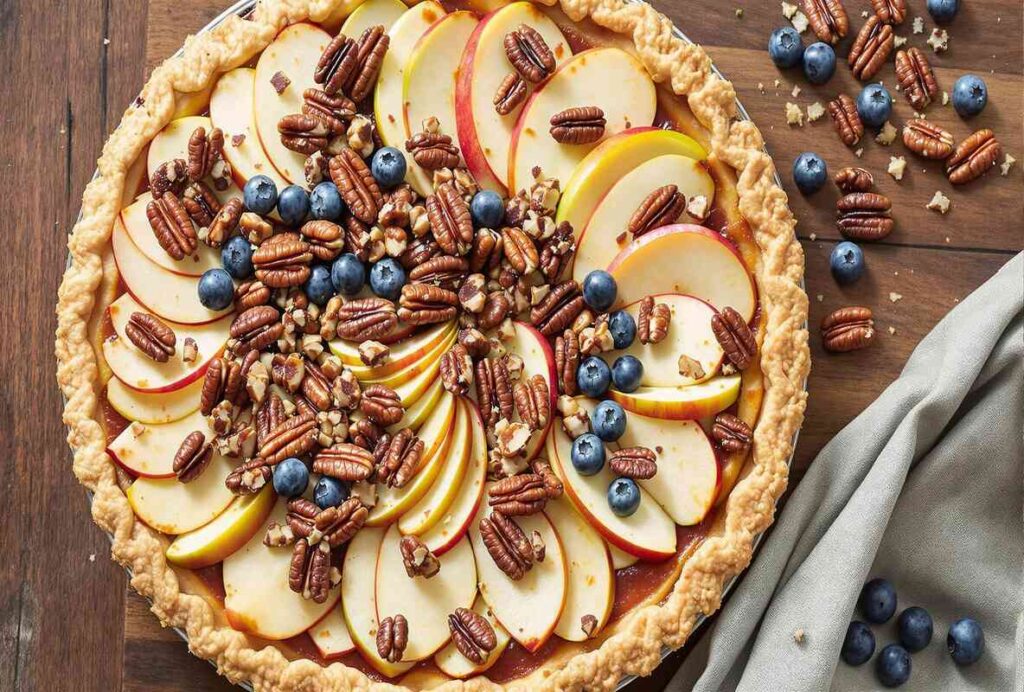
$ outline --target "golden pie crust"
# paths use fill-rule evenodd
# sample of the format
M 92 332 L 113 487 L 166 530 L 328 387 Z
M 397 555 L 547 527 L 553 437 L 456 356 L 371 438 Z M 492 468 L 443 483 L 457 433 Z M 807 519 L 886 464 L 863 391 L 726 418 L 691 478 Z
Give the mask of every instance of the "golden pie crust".
M 646 605 L 629 613 L 599 648 L 556 663 L 549 661 L 526 677 L 506 684 L 509 689 L 612 689 L 623 676 L 648 674 L 659 664 L 664 645 L 675 649 L 685 642 L 702 615 L 711 614 L 720 606 L 724 584 L 750 563 L 754 539 L 772 523 L 777 500 L 785 490 L 793 438 L 802 421 L 806 399 L 804 382 L 810 367 L 806 321 L 809 302 L 800 284 L 805 263 L 786 195 L 774 182 L 775 169 L 755 124 L 739 119 L 734 87 L 713 72 L 708 54 L 673 35 L 671 22 L 648 5 L 615 0 L 560 0 L 560 9 L 573 21 L 586 19 L 632 40 L 637 54 L 653 78 L 687 100 L 690 109 L 709 134 L 710 154 L 736 170 L 739 207 L 761 251 L 754 270 L 764 327 L 760 358 L 765 391 L 749 469 L 732 490 L 718 521 L 722 529 L 704 540 L 687 560 L 667 599 L 659 605 Z M 306 20 L 321 22 L 333 14 L 346 0 L 262 0 L 247 21 L 233 16 L 210 32 L 186 40 L 183 52 L 158 66 L 103 148 L 97 175 L 84 192 L 81 217 L 68 241 L 72 260 L 58 293 L 56 342 L 57 380 L 67 400 L 63 416 L 74 455 L 74 473 L 94 495 L 91 511 L 95 522 L 113 536 L 112 557 L 132 570 L 131 586 L 152 601 L 152 609 L 164 625 L 179 627 L 187 634 L 192 652 L 215 663 L 219 672 L 233 681 L 250 680 L 257 689 L 398 689 L 392 684 L 375 682 L 356 669 L 337 663 L 324 667 L 308 659 L 290 661 L 273 645 L 254 651 L 244 634 L 217 624 L 213 608 L 202 597 L 181 592 L 177 576 L 165 560 L 162 539 L 133 514 L 105 449 L 105 435 L 98 418 L 101 385 L 97 359 L 89 338 L 99 293 L 111 280 L 103 265 L 114 219 L 120 208 L 128 170 L 150 140 L 172 119 L 177 94 L 196 92 L 210 85 L 219 74 L 250 61 L 287 25 Z M 501 689 L 483 677 L 445 683 L 440 689 Z

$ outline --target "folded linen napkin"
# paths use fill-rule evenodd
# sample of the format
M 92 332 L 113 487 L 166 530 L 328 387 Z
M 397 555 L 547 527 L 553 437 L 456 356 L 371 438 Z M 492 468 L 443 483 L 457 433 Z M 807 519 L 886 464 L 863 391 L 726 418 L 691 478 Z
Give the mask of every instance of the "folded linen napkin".
M 935 620 L 932 644 L 913 655 L 909 690 L 1024 690 L 1024 257 L 1021 253 L 947 315 L 916 348 L 899 378 L 822 450 L 786 504 L 748 572 L 714 622 L 713 628 L 683 663 L 667 690 L 858 690 L 881 688 L 874 675 L 874 660 L 854 669 L 837 658 L 850 620 L 863 618 L 855 609 L 863 582 L 878 575 L 892 581 L 898 593 L 897 613 L 912 604 L 925 607 Z M 947 627 L 963 615 L 978 619 L 985 632 L 985 654 L 973 666 L 958 668 L 945 650 Z M 888 643 L 897 642 L 895 619 L 874 629 L 877 653 Z

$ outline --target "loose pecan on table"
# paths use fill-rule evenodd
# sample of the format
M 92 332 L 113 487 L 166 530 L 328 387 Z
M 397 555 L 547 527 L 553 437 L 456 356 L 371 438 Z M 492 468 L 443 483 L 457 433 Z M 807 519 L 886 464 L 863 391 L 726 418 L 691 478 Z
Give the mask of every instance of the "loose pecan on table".
M 316 422 L 313 414 L 303 413 L 287 419 L 282 422 L 268 434 L 266 440 L 259 446 L 258 457 L 272 467 L 286 458 L 300 456 L 310 451 L 316 446 L 317 438 Z
M 480 520 L 479 529 L 484 544 L 494 562 L 511 579 L 516 581 L 522 578 L 532 567 L 535 561 L 539 562 L 543 560 L 544 546 L 538 534 L 531 540 L 514 520 L 494 510 L 489 516 Z
M 562 144 L 586 144 L 598 141 L 604 134 L 606 123 L 603 110 L 596 106 L 585 106 L 583 107 L 570 107 L 551 116 L 550 121 L 550 133 L 553 139 Z
M 912 152 L 924 158 L 941 160 L 949 157 L 954 148 L 954 142 L 953 135 L 946 130 L 924 119 L 916 118 L 907 121 L 902 132 L 903 143 Z
M 335 136 L 342 134 L 346 129 L 349 122 L 356 114 L 356 106 L 353 101 L 340 94 L 328 94 L 325 90 L 310 88 L 303 91 L 303 100 L 302 113 L 307 116 L 315 117 L 326 127 L 329 134 Z
M 457 343 L 440 357 L 440 375 L 444 388 L 451 393 L 458 395 L 464 395 L 468 393 L 473 382 L 473 361 L 466 347 L 461 344 Z
M 870 241 L 883 239 L 890 234 L 894 226 L 894 222 L 890 215 L 891 203 L 889 199 L 881 194 L 869 192 L 857 192 L 844 195 L 837 202 L 837 228 L 844 237 L 855 240 Z
M 427 170 L 433 171 L 443 168 L 456 168 L 460 161 L 460 155 L 458 147 L 454 145 L 451 137 L 440 133 L 419 132 L 405 142 L 405 150 L 411 155 L 418 166 Z
M 901 50 L 896 53 L 895 64 L 896 78 L 904 94 L 913 107 L 919 111 L 923 110 L 939 95 L 939 88 L 933 71 L 924 53 L 918 47 L 912 47 L 906 50 Z
M 222 206 L 209 227 L 204 240 L 207 245 L 214 248 L 220 248 L 223 244 L 234 232 L 237 227 L 243 212 L 243 203 L 241 198 L 233 197 Z
M 490 653 L 497 647 L 497 641 L 493 628 L 487 619 L 470 609 L 461 607 L 447 617 L 452 639 L 460 653 L 469 660 L 479 665 L 485 663 Z
M 245 354 L 252 350 L 261 351 L 265 349 L 280 338 L 284 330 L 278 311 L 273 306 L 265 305 L 252 307 L 238 314 L 232 322 L 229 332 L 232 339 L 237 342 L 231 347 L 236 354 Z
M 827 108 L 836 130 L 844 144 L 849 147 L 856 145 L 864 133 L 864 127 L 857 110 L 856 105 L 852 98 L 845 94 L 839 94 L 835 99 L 829 102 Z
M 408 274 L 409 281 L 412 283 L 436 286 L 451 291 L 458 291 L 468 270 L 469 264 L 465 258 L 446 255 L 442 255 L 433 257 L 412 269 Z
M 367 164 L 354 149 L 347 148 L 331 159 L 329 169 L 332 180 L 338 188 L 340 193 L 352 215 L 366 224 L 375 223 L 384 201 L 383 195 Z
M 613 452 L 609 460 L 609 466 L 615 474 L 635 479 L 645 480 L 654 477 L 657 471 L 657 458 L 654 451 L 645 447 L 638 446 L 619 449 Z
M 429 579 L 436 575 L 440 569 L 440 563 L 436 556 L 419 538 L 413 535 L 406 535 L 401 540 L 399 546 L 407 574 L 411 579 L 420 576 Z
M 841 0 L 801 0 L 803 10 L 813 31 L 818 38 L 825 43 L 834 44 L 846 36 L 849 28 L 849 19 Z
M 156 168 L 150 180 L 151 197 L 156 198 L 162 197 L 168 190 L 176 195 L 181 195 L 188 180 L 187 173 L 187 162 L 183 159 L 178 158 L 162 163 Z
M 379 384 L 372 384 L 363 391 L 360 402 L 360 410 L 373 422 L 385 427 L 399 422 L 404 414 L 404 410 L 399 396 L 392 388 Z
M 876 15 L 872 15 L 866 21 L 857 35 L 848 55 L 848 63 L 855 78 L 863 81 L 870 79 L 881 69 L 893 49 L 895 36 L 892 26 L 885 22 Z
M 196 181 L 189 184 L 184 191 L 181 202 L 191 220 L 199 227 L 209 227 L 220 210 L 221 206 L 219 200 L 211 189 L 202 181 Z
M 856 350 L 866 347 L 873 341 L 875 334 L 871 309 L 864 307 L 845 307 L 832 312 L 824 318 L 821 324 L 821 335 L 824 348 L 828 351 L 835 352 L 844 352 Z
M 640 342 L 645 345 L 659 343 L 666 338 L 671 321 L 671 311 L 668 305 L 664 303 L 655 303 L 653 296 L 647 296 L 641 300 L 638 312 L 637 331 Z
M 868 170 L 858 167 L 844 167 L 835 174 L 833 180 L 839 190 L 845 194 L 856 192 L 866 192 L 870 190 L 873 185 L 873 176 Z
M 344 232 L 341 226 L 328 220 L 312 220 L 305 223 L 300 229 L 301 236 L 307 242 L 309 250 L 315 259 L 325 262 L 329 262 L 338 256 L 344 248 Z
M 573 280 L 568 280 L 552 287 L 544 299 L 530 310 L 530 322 L 537 327 L 542 334 L 549 337 L 562 332 L 573 324 L 578 315 L 584 310 L 585 304 L 577 283 Z
M 506 34 L 504 38 L 505 53 L 508 60 L 522 78 L 532 83 L 538 83 L 554 72 L 556 64 L 554 55 L 542 36 L 535 28 L 522 24 L 514 30 Z
M 509 72 L 499 85 L 493 98 L 493 104 L 497 113 L 502 116 L 510 114 L 521 104 L 525 101 L 527 94 L 526 83 L 517 72 Z
M 458 293 L 433 285 L 427 284 L 409 283 L 402 287 L 399 301 L 398 318 L 407 324 L 420 325 L 432 324 L 449 321 L 458 315 Z
M 376 636 L 376 646 L 378 655 L 383 659 L 393 663 L 400 662 L 408 642 L 408 622 L 402 614 L 397 615 L 385 617 L 380 621 Z
M 652 230 L 675 222 L 685 210 L 686 204 L 685 198 L 676 185 L 670 184 L 656 188 L 650 193 L 633 213 L 628 222 L 627 229 L 634 239 Z
M 540 430 L 546 427 L 550 419 L 550 393 L 547 381 L 542 375 L 535 375 L 516 383 L 512 390 L 516 408 L 522 421 L 533 431 Z
M 424 442 L 415 435 L 411 429 L 403 428 L 397 432 L 389 439 L 382 438 L 374 455 L 378 460 L 376 468 L 376 479 L 390 487 L 399 488 L 404 487 L 417 471 L 421 460 L 424 447 Z
M 747 423 L 733 414 L 722 412 L 717 415 L 712 426 L 712 436 L 722 450 L 728 453 L 744 453 L 749 449 L 752 438 L 752 431 Z
M 368 339 L 378 339 L 386 335 L 397 325 L 398 319 L 394 303 L 388 300 L 377 297 L 372 297 L 349 301 L 340 307 L 336 331 L 339 338 L 360 341 Z
M 555 339 L 555 356 L 558 391 L 563 394 L 573 396 L 578 392 L 576 377 L 576 372 L 579 366 L 580 358 L 579 340 L 577 334 L 571 329 L 565 329 L 562 334 Z
M 442 250 L 449 255 L 465 255 L 470 249 L 474 234 L 472 221 L 468 205 L 451 180 L 438 186 L 434 194 L 427 197 L 425 203 L 434 237 Z
M 309 156 L 326 148 L 330 131 L 324 120 L 316 116 L 303 113 L 287 114 L 279 120 L 277 127 L 282 145 L 293 151 Z
M 876 16 L 882 21 L 888 24 L 897 25 L 901 24 L 906 18 L 906 5 L 905 0 L 871 0 L 871 5 Z
M 712 329 L 729 362 L 739 370 L 743 370 L 751 365 L 756 354 L 756 341 L 753 333 L 747 323 L 737 311 L 731 307 L 727 307 L 712 317 Z
M 952 154 L 946 162 L 946 175 L 952 184 L 959 185 L 969 182 L 983 175 L 994 167 L 1002 153 L 1002 147 L 991 129 L 983 129 L 975 132 L 968 137 L 955 148 Z
M 222 191 L 227 189 L 231 183 L 231 168 L 223 156 L 224 140 L 223 132 L 218 128 L 212 128 L 208 134 L 204 127 L 197 127 L 191 135 L 187 147 L 187 170 L 189 178 L 194 182 L 198 182 L 207 176 L 211 176 L 216 189 Z
M 131 314 L 125 326 L 126 335 L 131 343 L 151 359 L 158 362 L 166 362 L 175 354 L 176 338 L 174 331 L 157 317 L 151 314 L 137 311 Z
M 150 225 L 159 244 L 173 259 L 180 260 L 197 250 L 197 233 L 184 206 L 171 190 L 161 196 L 153 198 L 147 205 L 146 212 Z
M 213 457 L 212 443 L 207 441 L 205 435 L 200 431 L 194 431 L 185 437 L 175 454 L 172 467 L 178 480 L 183 483 L 188 483 L 196 479 L 206 469 Z

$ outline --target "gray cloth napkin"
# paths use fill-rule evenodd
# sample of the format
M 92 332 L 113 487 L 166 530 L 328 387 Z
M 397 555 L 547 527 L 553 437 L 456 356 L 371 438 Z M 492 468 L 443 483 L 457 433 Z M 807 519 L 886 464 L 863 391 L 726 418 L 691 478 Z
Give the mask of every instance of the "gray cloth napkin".
M 899 595 L 897 612 L 912 605 L 924 606 L 933 616 L 935 632 L 930 646 L 913 656 L 909 690 L 1024 690 L 1024 254 L 1019 255 L 949 313 L 917 347 L 898 380 L 823 449 L 784 507 L 756 559 L 703 640 L 686 659 L 667 690 L 859 690 L 880 688 L 874 676 L 875 658 L 856 669 L 838 661 L 839 652 L 850 619 L 862 619 L 855 607 L 863 582 L 877 575 L 893 581 Z M 963 615 L 973 617 L 983 625 L 987 645 L 982 659 L 971 667 L 957 668 L 945 650 L 948 625 Z M 875 627 L 876 653 L 896 639 L 895 619 Z

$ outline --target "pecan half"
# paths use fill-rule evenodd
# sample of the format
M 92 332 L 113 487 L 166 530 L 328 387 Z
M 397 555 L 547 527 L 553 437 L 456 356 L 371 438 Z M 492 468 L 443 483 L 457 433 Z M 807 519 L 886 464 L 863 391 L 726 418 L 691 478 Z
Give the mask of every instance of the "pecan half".
M 254 494 L 258 492 L 268 483 L 272 481 L 272 470 L 265 460 L 259 458 L 255 458 L 235 468 L 228 476 L 225 481 L 226 487 L 234 494 L 239 495 Z
M 547 491 L 548 499 L 556 499 L 562 495 L 564 489 L 563 485 L 551 468 L 550 464 L 543 460 L 536 460 L 531 463 L 532 472 L 541 478 Z
M 410 270 L 436 256 L 441 254 L 441 248 L 432 236 L 429 235 L 413 239 L 408 245 L 405 251 L 399 255 L 399 261 L 406 270 Z
M 857 35 L 849 52 L 848 63 L 855 78 L 862 80 L 867 80 L 871 78 L 881 69 L 892 50 L 894 45 L 894 32 L 892 26 L 882 20 L 876 15 L 872 15 L 866 21 Z
M 598 141 L 604 134 L 606 123 L 603 110 L 596 106 L 585 106 L 583 107 L 571 107 L 553 115 L 550 119 L 550 133 L 553 139 L 562 144 L 586 144 Z
M 292 591 L 301 594 L 304 598 L 312 600 L 317 603 L 324 603 L 329 595 L 330 585 L 330 550 L 326 543 L 311 545 L 307 539 L 301 539 L 295 543 L 289 568 L 289 586 Z
M 151 314 L 136 311 L 131 314 L 129 320 L 125 326 L 126 335 L 131 342 L 148 357 L 157 362 L 166 362 L 174 355 L 176 344 L 176 337 L 174 331 L 157 317 Z
M 849 19 L 841 0 L 802 0 L 801 5 L 810 25 L 816 36 L 825 43 L 834 44 L 847 35 L 849 24 Z
M 871 0 L 871 5 L 876 16 L 882 21 L 888 24 L 897 25 L 901 24 L 906 18 L 906 7 L 905 0 Z
M 405 323 L 417 325 L 433 324 L 447 321 L 456 318 L 458 311 L 458 294 L 453 291 L 429 284 L 416 284 L 410 283 L 402 287 L 399 301 L 398 318 Z
M 341 94 L 328 94 L 325 90 L 310 88 L 303 91 L 303 99 L 302 114 L 316 118 L 326 127 L 329 135 L 336 136 L 342 134 L 346 130 L 348 122 L 356 115 L 356 106 L 354 102 Z
M 889 235 L 893 229 L 894 222 L 890 215 L 891 203 L 889 199 L 881 194 L 869 192 L 857 192 L 845 195 L 837 201 L 837 228 L 844 237 L 855 240 L 868 241 L 879 240 Z
M 206 234 L 204 241 L 209 247 L 218 248 L 234 233 L 243 212 L 243 201 L 239 198 L 233 197 L 225 203 L 215 217 Z
M 864 133 L 864 127 L 853 99 L 845 94 L 839 94 L 835 99 L 829 102 L 827 108 L 836 130 L 844 144 L 849 147 L 856 145 Z
M 376 297 L 371 297 L 349 301 L 340 307 L 336 331 L 338 336 L 344 339 L 360 341 L 370 339 L 378 339 L 389 333 L 397 325 L 398 319 L 394 304 L 388 300 Z
M 330 132 L 329 127 L 323 119 L 303 113 L 296 113 L 283 116 L 277 126 L 278 131 L 282 145 L 291 150 L 309 156 L 326 148 Z
M 378 444 L 379 451 L 375 451 L 374 456 L 379 458 L 376 468 L 376 477 L 378 481 L 394 488 L 403 488 L 418 470 L 424 447 L 424 442 L 415 435 L 411 429 L 403 428 L 397 432 L 388 440 L 383 438 Z
M 469 208 L 453 182 L 449 181 L 438 186 L 434 194 L 427 197 L 425 203 L 434 237 L 442 250 L 449 255 L 465 255 L 471 246 L 474 234 Z
M 390 38 L 383 25 L 376 25 L 366 28 L 358 41 L 357 67 L 350 82 L 346 89 L 352 100 L 358 103 L 362 101 L 369 95 L 376 83 L 384 57 L 388 49 Z
M 172 191 L 167 191 L 161 196 L 153 198 L 147 205 L 146 212 L 150 225 L 159 244 L 173 259 L 180 260 L 197 250 L 197 234 L 185 208 Z
M 411 578 L 419 576 L 429 579 L 436 575 L 440 569 L 440 563 L 436 556 L 419 538 L 413 535 L 407 535 L 402 538 L 399 545 L 407 575 Z
M 347 148 L 331 159 L 329 166 L 330 175 L 352 215 L 367 225 L 375 222 L 384 203 L 383 195 L 369 168 L 358 152 L 351 148 Z
M 469 254 L 469 272 L 486 272 L 493 269 L 499 265 L 503 255 L 502 239 L 500 234 L 495 229 L 481 228 L 477 232 L 472 241 L 471 250 Z
M 479 665 L 483 664 L 497 645 L 497 639 L 493 628 L 486 618 L 467 608 L 461 607 L 447 617 L 452 639 L 460 653 L 469 660 Z
M 924 53 L 917 46 L 897 52 L 895 60 L 896 77 L 903 93 L 914 108 L 919 111 L 923 110 L 939 95 L 939 88 L 933 71 Z
M 209 227 L 220 210 L 220 203 L 213 191 L 203 181 L 196 181 L 186 186 L 181 202 L 191 220 L 199 227 Z
M 638 237 L 652 230 L 675 222 L 685 210 L 686 204 L 685 198 L 676 185 L 671 184 L 655 188 L 643 201 L 633 213 L 626 228 L 634 238 Z
M 334 95 L 343 90 L 352 79 L 358 65 L 358 50 L 355 40 L 339 33 L 328 45 L 324 50 L 316 66 L 314 73 L 314 82 L 323 85 L 323 90 L 330 95 Z
M 644 480 L 654 477 L 657 471 L 656 456 L 654 451 L 645 447 L 637 446 L 635 447 L 622 448 L 613 452 L 609 460 L 609 465 L 614 474 L 631 478 Z
M 866 347 L 873 341 L 875 334 L 871 309 L 864 307 L 845 307 L 832 312 L 824 318 L 821 324 L 821 335 L 824 348 L 832 352 L 846 352 L 860 349 Z
M 946 175 L 952 184 L 959 185 L 969 182 L 981 176 L 994 167 L 1002 153 L 1002 147 L 990 129 L 981 129 L 972 134 L 957 146 L 950 157 L 946 162 Z
M 409 281 L 412 283 L 436 286 L 451 291 L 457 291 L 465 278 L 469 265 L 465 258 L 446 255 L 433 257 L 412 269 L 408 275 Z
M 344 248 L 344 232 L 341 226 L 328 220 L 313 220 L 305 223 L 300 229 L 300 233 L 307 243 L 308 247 L 314 258 L 323 262 L 329 262 L 338 256 Z
M 215 188 L 222 191 L 227 189 L 231 182 L 231 168 L 223 156 L 224 140 L 223 132 L 218 128 L 212 128 L 208 135 L 204 127 L 197 127 L 190 137 L 187 147 L 187 172 L 189 177 L 194 183 L 209 175 L 213 180 Z
M 256 280 L 248 280 L 243 282 L 236 288 L 235 295 L 235 305 L 238 310 L 243 311 L 256 306 L 265 305 L 270 301 L 271 295 L 271 290 L 261 282 Z
M 464 395 L 468 393 L 473 381 L 473 361 L 466 347 L 457 342 L 453 347 L 443 354 L 440 361 L 440 375 L 444 388 L 451 393 L 458 395 Z
M 576 244 L 571 223 L 564 221 L 556 226 L 552 235 L 542 242 L 540 250 L 540 269 L 549 283 L 555 283 L 560 279 L 574 258 L 576 250 Z
M 424 132 L 419 132 L 405 142 L 406 150 L 421 168 L 432 171 L 444 168 L 454 168 L 458 166 L 460 161 L 460 155 L 458 147 L 454 145 L 450 136 L 438 133 Z
M 376 646 L 378 655 L 384 660 L 394 663 L 400 662 L 408 642 L 408 622 L 402 614 L 383 618 L 379 624 L 376 636 Z
M 310 264 L 314 257 L 309 244 L 296 232 L 286 232 L 274 236 L 256 249 L 252 256 L 256 278 L 269 288 L 286 288 L 303 284 L 310 277 Z
M 712 317 L 712 328 L 716 338 L 729 361 L 739 370 L 744 370 L 752 364 L 757 349 L 755 337 L 749 326 L 740 314 L 734 308 L 727 307 Z
M 378 384 L 372 384 L 363 391 L 360 402 L 360 410 L 372 421 L 384 427 L 392 425 L 399 422 L 404 414 L 404 410 L 398 394 L 388 387 Z
M 539 267 L 539 254 L 532 240 L 523 230 L 513 227 L 506 227 L 501 230 L 504 256 L 512 267 L 519 275 L 525 276 Z
M 259 448 L 258 455 L 266 464 L 273 466 L 286 458 L 300 456 L 310 451 L 315 447 L 317 439 L 316 421 L 314 415 L 309 413 L 304 413 L 285 420 L 268 433 L 267 438 Z
M 924 119 L 916 118 L 907 121 L 902 132 L 902 138 L 905 146 L 914 153 L 926 159 L 946 159 L 952 154 L 954 147 L 953 135 L 946 130 Z
M 489 426 L 495 425 L 500 419 L 511 420 L 514 413 L 514 398 L 506 362 L 500 358 L 483 358 L 476 363 L 475 376 L 477 399 L 483 421 Z
M 550 393 L 547 381 L 542 375 L 535 375 L 516 384 L 513 389 L 513 396 L 516 408 L 521 419 L 534 431 L 543 429 L 547 426 L 550 419 Z
M 284 328 L 280 321 L 280 315 L 274 307 L 265 305 L 249 308 L 235 317 L 230 327 L 230 336 L 238 343 L 232 346 L 236 354 L 245 354 L 252 350 L 261 351 L 277 340 L 282 334 Z
M 482 273 L 472 274 L 465 278 L 458 290 L 458 296 L 460 305 L 465 312 L 473 314 L 478 314 L 482 312 L 486 305 L 487 295 L 485 291 L 487 279 Z
M 484 305 L 478 319 L 478 325 L 481 329 L 488 330 L 494 329 L 501 324 L 511 311 L 513 307 L 512 302 L 507 293 L 501 290 L 498 290 L 489 292 L 484 301 Z
M 562 394 L 573 396 L 578 392 L 576 374 L 580 361 L 579 339 L 576 333 L 570 329 L 565 329 L 563 334 L 555 338 L 555 355 L 558 390 Z
M 316 515 L 314 521 L 314 527 L 322 536 L 321 542 L 326 542 L 331 548 L 336 548 L 351 540 L 364 524 L 368 515 L 368 510 L 357 497 L 350 497 L 336 507 L 329 507 L 319 511 Z M 297 498 L 289 502 L 289 507 L 296 501 L 309 502 L 302 498 Z
M 383 434 L 382 430 L 374 423 L 368 419 L 364 418 L 353 422 L 350 426 L 349 434 L 352 443 L 372 453 L 375 449 Z
M 641 302 L 638 310 L 637 331 L 640 342 L 645 345 L 659 343 L 666 338 L 671 320 L 671 311 L 668 305 L 664 303 L 655 303 L 653 296 L 646 296 Z
M 543 510 L 547 502 L 551 497 L 544 478 L 537 473 L 524 473 L 511 476 L 498 481 L 491 486 L 488 492 L 488 505 L 505 516 L 523 516 L 537 513 Z
M 873 176 L 868 170 L 858 167 L 844 167 L 835 174 L 833 180 L 837 187 L 845 194 L 853 192 L 866 192 L 870 190 L 873 185 Z
M 370 227 L 346 211 L 343 216 L 342 221 L 345 237 L 345 246 L 363 262 L 369 261 L 373 244 L 370 235 Z
M 203 386 L 201 390 L 200 411 L 205 416 L 210 415 L 217 404 L 224 399 L 225 385 L 229 372 L 230 367 L 234 364 L 220 357 L 211 360 L 204 376 Z
M 554 286 L 541 302 L 532 308 L 530 312 L 530 321 L 544 336 L 552 336 L 562 332 L 572 325 L 577 316 L 583 311 L 585 304 L 577 283 L 573 280 L 569 280 Z
M 479 524 L 479 529 L 483 542 L 495 564 L 512 580 L 518 581 L 532 568 L 536 555 L 535 548 L 520 526 L 512 519 L 495 510 L 489 516 L 482 519 Z M 539 549 L 543 551 L 543 543 Z
M 733 414 L 722 412 L 717 415 L 712 426 L 712 436 L 722 450 L 728 453 L 744 453 L 749 449 L 752 438 L 752 431 L 747 423 Z
M 161 163 L 156 169 L 150 179 L 150 187 L 153 198 L 159 198 L 169 191 L 177 195 L 181 194 L 187 181 L 187 162 L 183 159 L 178 158 Z
M 178 480 L 183 483 L 188 483 L 196 479 L 206 469 L 213 457 L 213 450 L 212 443 L 207 441 L 205 435 L 200 431 L 194 431 L 185 437 L 175 454 L 172 467 Z
M 532 83 L 538 83 L 554 72 L 556 64 L 554 55 L 542 36 L 536 29 L 525 24 L 520 24 L 516 29 L 506 34 L 504 38 L 504 44 L 506 56 L 509 62 L 524 79 Z
M 525 101 L 527 94 L 526 83 L 517 72 L 509 72 L 499 85 L 493 98 L 493 104 L 497 113 L 502 116 L 510 114 Z

